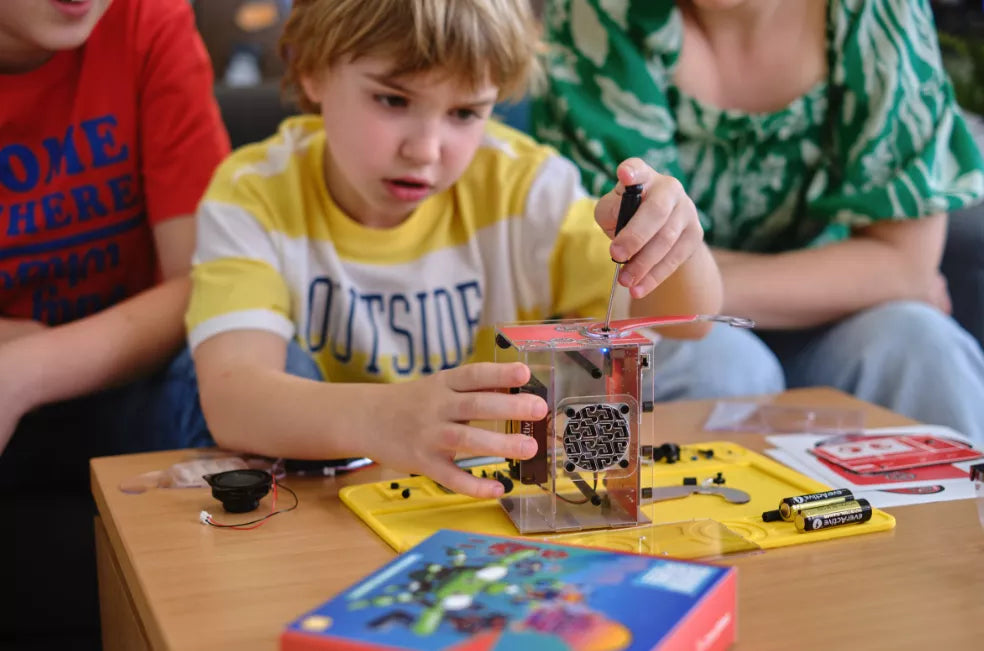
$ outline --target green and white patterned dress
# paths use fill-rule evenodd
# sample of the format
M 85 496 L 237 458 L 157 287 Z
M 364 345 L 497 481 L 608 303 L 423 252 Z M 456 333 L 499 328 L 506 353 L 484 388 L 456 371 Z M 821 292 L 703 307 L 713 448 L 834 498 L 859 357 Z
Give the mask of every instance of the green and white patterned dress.
M 659 171 L 679 178 L 699 209 L 709 245 L 737 250 L 779 252 L 843 240 L 854 229 L 882 219 L 916 218 L 960 208 L 984 196 L 984 163 L 954 100 L 951 85 L 942 67 L 932 15 L 927 0 L 829 0 L 827 21 L 828 77 L 777 113 L 753 114 L 708 106 L 681 92 L 672 82 L 683 39 L 682 17 L 674 2 L 655 0 L 550 0 L 544 15 L 549 52 L 547 88 L 535 97 L 533 115 L 537 137 L 557 147 L 581 168 L 586 188 L 598 195 L 612 187 L 617 163 L 638 155 Z

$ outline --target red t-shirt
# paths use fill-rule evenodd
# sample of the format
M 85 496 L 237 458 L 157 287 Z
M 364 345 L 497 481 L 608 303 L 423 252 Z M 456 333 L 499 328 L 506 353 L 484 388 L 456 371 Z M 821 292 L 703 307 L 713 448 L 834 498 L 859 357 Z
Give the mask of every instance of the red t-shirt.
M 67 322 L 98 311 L 153 285 L 160 278 L 152 233 L 153 226 L 174 217 L 193 213 L 214 169 L 230 148 L 213 96 L 212 73 L 207 54 L 198 35 L 187 0 L 114 0 L 86 43 L 79 49 L 57 53 L 40 68 L 23 74 L 0 75 L 0 316 L 28 318 L 52 324 Z

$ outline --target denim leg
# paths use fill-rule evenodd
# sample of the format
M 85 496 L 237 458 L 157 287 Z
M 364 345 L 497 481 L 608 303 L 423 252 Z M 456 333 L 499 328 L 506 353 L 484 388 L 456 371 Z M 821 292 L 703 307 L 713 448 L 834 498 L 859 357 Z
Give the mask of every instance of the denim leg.
M 214 445 L 200 403 L 196 371 L 190 350 L 186 347 L 172 362 L 165 371 L 163 381 L 154 387 L 152 416 L 145 425 L 152 431 L 151 443 L 154 449 L 172 449 L 190 447 L 205 447 Z M 323 379 L 319 368 L 314 360 L 294 339 L 288 345 L 284 370 L 291 375 L 319 381 Z
M 768 332 L 760 334 L 782 361 L 790 387 L 825 385 L 834 387 L 922 422 L 949 426 L 969 436 L 979 444 L 984 443 L 984 355 L 975 340 L 951 318 L 925 304 L 914 302 L 892 302 L 866 310 L 829 327 L 799 332 Z
M 307 379 L 321 381 L 324 379 L 321 371 L 311 354 L 300 347 L 296 340 L 291 340 L 288 346 L 285 366 L 285 370 L 288 374 Z
M 751 332 L 716 322 L 707 336 L 700 340 L 684 340 L 662 339 L 655 346 L 654 357 L 655 401 L 696 399 L 724 398 L 781 392 L 785 387 L 782 367 L 772 352 Z

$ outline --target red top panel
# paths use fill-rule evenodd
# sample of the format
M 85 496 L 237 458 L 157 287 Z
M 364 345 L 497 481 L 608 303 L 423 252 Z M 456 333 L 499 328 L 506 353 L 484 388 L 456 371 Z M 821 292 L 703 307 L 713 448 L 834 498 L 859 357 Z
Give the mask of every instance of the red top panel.
M 512 345 L 521 350 L 540 349 L 574 349 L 589 346 L 635 346 L 652 344 L 651 340 L 635 331 L 631 331 L 620 337 L 599 337 L 586 334 L 587 327 L 593 325 L 593 321 L 563 321 L 549 324 L 537 323 L 500 326 L 497 330 L 509 340 Z

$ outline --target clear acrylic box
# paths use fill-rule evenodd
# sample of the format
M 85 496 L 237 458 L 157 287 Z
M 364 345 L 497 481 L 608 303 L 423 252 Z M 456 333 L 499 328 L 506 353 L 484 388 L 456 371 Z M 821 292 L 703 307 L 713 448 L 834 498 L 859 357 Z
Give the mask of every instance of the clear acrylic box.
M 643 464 L 641 450 L 652 450 L 653 435 L 651 419 L 643 420 L 643 413 L 653 408 L 652 340 L 633 331 L 602 336 L 590 333 L 588 320 L 566 320 L 553 323 L 520 323 L 496 327 L 496 362 L 523 361 L 531 370 L 531 380 L 519 390 L 540 395 L 548 404 L 548 415 L 541 421 L 506 421 L 500 424 L 506 433 L 531 435 L 538 443 L 538 453 L 529 460 L 509 460 L 510 477 L 522 487 L 499 500 L 520 533 L 553 532 L 632 526 L 650 522 L 642 510 L 642 488 L 652 486 L 652 464 Z

